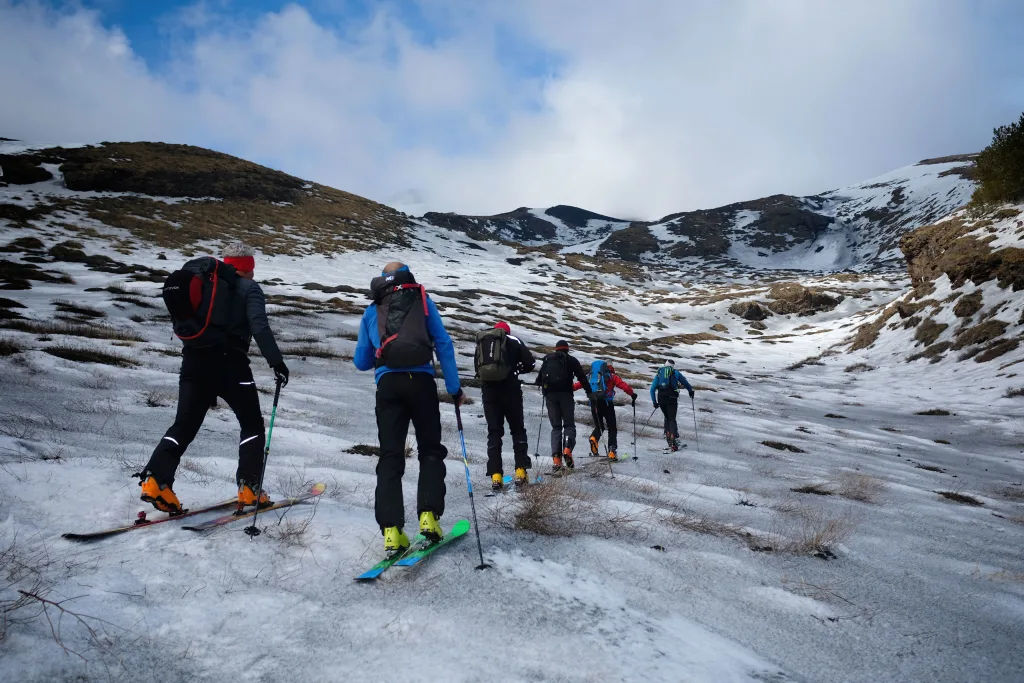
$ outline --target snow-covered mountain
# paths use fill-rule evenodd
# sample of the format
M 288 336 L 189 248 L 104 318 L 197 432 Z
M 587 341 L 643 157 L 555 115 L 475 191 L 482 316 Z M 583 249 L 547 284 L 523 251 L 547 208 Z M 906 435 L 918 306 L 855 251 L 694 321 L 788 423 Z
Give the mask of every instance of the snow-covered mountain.
M 717 267 L 807 271 L 864 270 L 902 268 L 902 257 L 898 249 L 899 238 L 910 230 L 932 222 L 966 203 L 973 191 L 973 154 L 926 160 L 852 186 L 809 197 L 779 195 L 708 209 L 672 214 L 654 222 L 616 220 L 572 207 L 558 206 L 547 209 L 521 209 L 506 214 L 484 217 L 429 213 L 422 217 L 427 223 L 465 232 L 472 237 L 501 239 L 533 247 L 557 245 L 565 252 L 643 263 L 674 266 L 702 262 Z
M 429 224 L 461 232 L 478 239 L 495 239 L 513 242 L 528 246 L 546 246 L 550 245 L 571 246 L 602 239 L 614 231 L 627 227 L 630 222 L 565 205 L 559 205 L 545 209 L 533 209 L 522 207 L 507 213 L 490 216 L 468 216 L 451 213 L 428 212 L 421 218 Z

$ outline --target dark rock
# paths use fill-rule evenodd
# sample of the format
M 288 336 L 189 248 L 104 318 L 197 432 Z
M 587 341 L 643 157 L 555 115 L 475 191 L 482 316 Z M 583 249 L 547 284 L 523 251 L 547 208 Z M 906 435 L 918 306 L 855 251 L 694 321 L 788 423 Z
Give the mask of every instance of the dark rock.
M 767 309 L 757 302 L 749 301 L 744 302 L 736 302 L 729 307 L 729 312 L 746 320 L 753 321 L 761 321 L 772 315 L 772 312 Z
M 33 158 L 21 155 L 0 155 L 0 169 L 2 173 L 0 177 L 0 185 L 26 185 L 50 180 L 54 177 L 50 172 L 40 166 L 38 162 Z

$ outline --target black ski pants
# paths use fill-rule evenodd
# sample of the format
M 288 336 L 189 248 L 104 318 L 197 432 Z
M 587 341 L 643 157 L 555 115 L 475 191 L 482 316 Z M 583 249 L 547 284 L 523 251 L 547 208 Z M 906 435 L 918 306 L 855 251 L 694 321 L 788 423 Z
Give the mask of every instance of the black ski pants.
M 667 389 L 659 389 L 657 393 L 659 404 L 664 416 L 664 431 L 669 435 L 675 439 L 679 438 L 677 422 L 678 398 L 679 394 L 678 391 Z
M 608 435 L 608 448 L 612 451 L 617 451 L 617 429 L 615 407 L 613 401 L 602 400 L 592 401 L 591 402 L 591 410 L 594 423 L 594 428 L 591 435 L 599 441 L 605 428 Z
M 518 382 L 513 385 L 483 386 L 482 391 L 482 400 L 487 426 L 487 451 L 488 455 L 487 472 L 488 477 L 494 474 L 503 474 L 502 451 L 502 441 L 505 431 L 505 424 L 507 420 L 512 439 L 515 468 L 529 468 L 531 464 L 528 454 L 528 440 L 524 420 L 523 395 L 521 387 Z
M 446 468 L 444 461 L 447 451 L 442 442 L 439 401 L 434 377 L 424 372 L 392 372 L 381 376 L 376 388 L 376 416 L 380 446 L 380 455 L 376 470 L 375 517 L 381 529 L 392 527 L 404 528 L 405 516 L 402 481 L 405 470 L 405 444 L 411 422 L 415 430 L 420 468 L 417 493 L 417 514 L 431 510 L 439 519 L 444 511 L 446 488 L 445 484 Z
M 546 394 L 546 403 L 551 431 L 550 441 L 552 455 L 561 455 L 563 448 L 574 449 L 576 441 L 575 406 L 572 392 L 556 392 Z
M 181 458 L 198 433 L 208 411 L 218 397 L 222 398 L 234 412 L 240 427 L 239 459 L 235 482 L 240 485 L 243 481 L 254 488 L 260 485 L 265 437 L 264 423 L 257 390 L 246 353 L 233 349 L 197 349 L 186 347 L 183 352 L 179 381 L 179 395 L 175 420 L 157 446 L 144 470 L 144 476 L 151 474 L 160 484 L 171 486 Z

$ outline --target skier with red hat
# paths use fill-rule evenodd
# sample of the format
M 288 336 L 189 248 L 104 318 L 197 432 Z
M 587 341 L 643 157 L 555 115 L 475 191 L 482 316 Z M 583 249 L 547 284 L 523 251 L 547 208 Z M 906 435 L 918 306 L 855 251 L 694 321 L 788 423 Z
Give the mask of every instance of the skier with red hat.
M 163 292 L 177 334 L 184 342 L 179 382 L 179 397 L 175 420 L 156 447 L 148 463 L 139 475 L 142 500 L 165 512 L 181 513 L 182 507 L 172 488 L 176 469 L 184 453 L 197 434 L 208 411 L 218 396 L 224 399 L 237 418 L 240 426 L 239 459 L 236 474 L 239 506 L 268 503 L 269 499 L 261 481 L 265 431 L 257 390 L 248 357 L 249 344 L 254 338 L 263 357 L 271 367 L 282 386 L 288 382 L 289 372 L 268 322 L 264 292 L 254 280 L 254 250 L 240 241 L 224 249 L 223 263 L 211 258 L 194 259 L 169 277 Z M 210 308 L 200 331 L 186 334 L 178 326 L 192 324 L 193 309 L 202 304 Z M 213 276 L 206 279 L 215 284 L 212 295 L 203 294 L 202 282 L 212 271 Z M 174 298 L 179 291 L 181 299 Z
M 482 401 L 488 430 L 487 445 L 488 458 L 487 475 L 492 479 L 492 489 L 498 491 L 503 488 L 502 442 L 506 420 L 512 437 L 515 471 L 515 483 L 519 485 L 527 482 L 527 471 L 532 465 L 528 452 L 528 441 L 524 418 L 523 395 L 519 375 L 533 371 L 535 366 L 534 357 L 524 343 L 512 334 L 509 324 L 503 321 L 495 324 L 493 328 L 478 334 L 474 363 L 476 374 L 482 381 Z

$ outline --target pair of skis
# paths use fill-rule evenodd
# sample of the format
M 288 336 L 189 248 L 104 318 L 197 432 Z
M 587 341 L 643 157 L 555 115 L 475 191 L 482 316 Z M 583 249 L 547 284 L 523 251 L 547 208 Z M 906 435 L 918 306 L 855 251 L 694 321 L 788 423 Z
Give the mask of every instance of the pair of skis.
M 393 566 L 410 567 L 416 565 L 438 550 L 465 535 L 470 530 L 470 521 L 463 519 L 455 523 L 450 532 L 437 542 L 431 542 L 421 534 L 415 537 L 406 551 L 395 554 L 381 561 L 365 572 L 355 577 L 355 581 L 366 582 L 373 581 L 380 577 L 386 570 Z
M 148 519 L 145 512 L 140 512 L 139 517 L 133 524 L 90 533 L 64 533 L 61 538 L 74 541 L 93 541 L 161 523 L 180 520 L 206 513 L 229 509 L 237 505 L 237 499 L 232 499 L 204 507 L 184 510 L 181 514 L 173 515 L 159 519 Z M 232 512 L 194 525 L 184 526 L 181 528 L 193 531 L 205 531 L 253 516 L 256 512 L 255 507 L 238 514 Z M 326 484 L 318 483 L 313 485 L 307 493 L 259 508 L 261 512 L 284 508 L 318 497 L 326 490 Z

